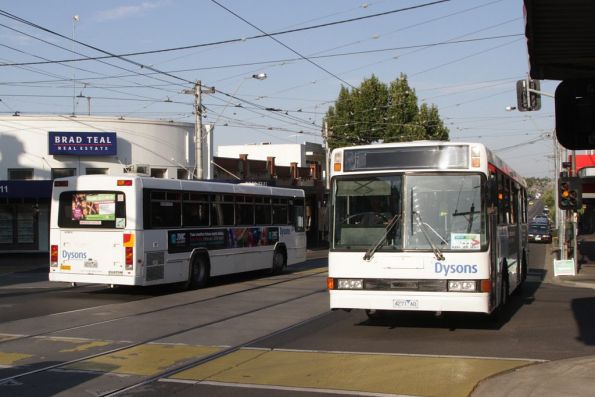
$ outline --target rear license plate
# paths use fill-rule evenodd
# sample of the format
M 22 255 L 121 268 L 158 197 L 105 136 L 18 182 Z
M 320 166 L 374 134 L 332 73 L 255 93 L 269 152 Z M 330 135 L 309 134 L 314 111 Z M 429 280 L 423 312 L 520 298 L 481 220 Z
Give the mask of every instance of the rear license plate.
M 84 267 L 89 268 L 97 268 L 98 266 L 98 264 L 96 260 L 92 259 L 89 259 L 84 262 Z

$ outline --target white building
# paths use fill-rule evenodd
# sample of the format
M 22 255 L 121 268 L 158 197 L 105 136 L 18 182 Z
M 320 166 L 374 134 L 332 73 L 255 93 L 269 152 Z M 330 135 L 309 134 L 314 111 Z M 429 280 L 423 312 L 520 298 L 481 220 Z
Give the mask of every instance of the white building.
M 146 173 L 156 177 L 185 179 L 191 177 L 195 166 L 194 124 L 136 119 L 123 119 L 88 116 L 0 116 L 0 252 L 48 251 L 48 235 L 49 201 L 51 190 L 51 180 L 57 177 L 90 174 L 107 174 L 118 175 L 127 172 Z

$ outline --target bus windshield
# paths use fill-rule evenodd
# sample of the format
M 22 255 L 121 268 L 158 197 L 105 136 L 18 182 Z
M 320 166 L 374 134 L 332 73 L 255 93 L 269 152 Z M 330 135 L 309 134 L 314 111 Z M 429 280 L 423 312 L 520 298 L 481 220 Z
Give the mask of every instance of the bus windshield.
M 362 177 L 336 180 L 334 187 L 334 207 L 335 211 L 334 218 L 334 247 L 339 248 L 362 250 L 367 250 L 379 240 L 386 232 L 386 227 L 394 216 L 401 213 L 401 196 L 402 176 L 364 176 Z M 389 250 L 401 247 L 400 228 L 394 227 L 386 238 L 386 243 L 378 250 Z
M 406 177 L 406 195 L 408 202 L 408 207 L 404 214 L 405 236 L 403 249 L 428 249 L 437 248 L 441 250 L 479 250 L 487 246 L 485 209 L 482 200 L 481 177 L 477 175 L 417 175 Z
M 482 181 L 480 175 L 443 174 L 437 175 L 411 175 L 360 176 L 356 178 L 336 178 L 334 186 L 334 206 L 333 245 L 336 249 L 359 250 L 367 250 L 382 238 L 391 219 L 398 214 L 402 214 L 394 228 L 391 228 L 383 244 L 377 251 L 413 250 L 434 250 L 445 251 L 480 250 L 487 247 L 486 228 L 486 213 L 481 192 Z

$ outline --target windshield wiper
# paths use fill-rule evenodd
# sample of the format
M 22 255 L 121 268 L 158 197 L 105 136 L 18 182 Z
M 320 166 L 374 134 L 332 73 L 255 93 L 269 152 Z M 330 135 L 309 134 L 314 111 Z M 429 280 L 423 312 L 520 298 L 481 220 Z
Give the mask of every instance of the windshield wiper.
M 419 226 L 421 231 L 428 243 L 430 245 L 437 260 L 441 261 L 445 260 L 445 258 L 441 251 L 434 245 L 426 231 L 426 227 L 432 231 L 443 243 L 447 244 L 447 241 L 437 232 L 427 224 L 423 222 L 420 213 L 416 211 L 413 211 L 413 214 L 417 215 L 416 220 Z
M 386 238 L 391 231 L 398 222 L 399 218 L 400 218 L 400 214 L 395 214 L 388 223 L 383 234 L 379 240 L 372 246 L 367 250 L 363 258 L 364 260 L 369 261 L 375 253 L 383 244 L 386 240 Z

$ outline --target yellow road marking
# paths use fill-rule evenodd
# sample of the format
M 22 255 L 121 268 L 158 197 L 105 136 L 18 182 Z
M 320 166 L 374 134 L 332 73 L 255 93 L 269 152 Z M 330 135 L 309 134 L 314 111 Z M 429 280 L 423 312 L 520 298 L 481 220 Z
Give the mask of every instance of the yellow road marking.
M 73 348 L 60 350 L 61 353 L 76 352 L 81 352 L 97 347 L 101 347 L 106 346 L 111 344 L 111 342 L 103 341 L 94 341 L 92 342 L 84 343 Z
M 150 376 L 163 371 L 179 363 L 201 356 L 205 356 L 219 351 L 222 349 L 217 347 L 162 344 L 146 344 L 127 349 L 87 360 L 67 366 L 66 369 L 75 369 L 80 370 Z
M 260 385 L 355 391 L 376 393 L 450 397 L 467 397 L 479 381 L 496 374 L 530 364 L 533 361 L 468 358 L 391 355 L 387 354 L 341 353 L 309 352 L 244 349 L 200 366 L 195 367 L 172 376 L 172 379 Z
M 0 352 L 0 365 L 15 365 L 18 361 L 26 359 L 32 357 L 30 354 L 18 353 Z

